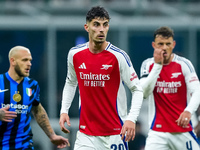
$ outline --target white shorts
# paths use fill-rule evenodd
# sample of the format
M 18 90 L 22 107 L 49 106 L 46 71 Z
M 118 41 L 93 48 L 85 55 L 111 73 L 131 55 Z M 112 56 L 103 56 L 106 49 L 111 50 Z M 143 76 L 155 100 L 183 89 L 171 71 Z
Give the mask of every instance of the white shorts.
M 150 130 L 147 137 L 146 142 L 145 150 L 200 150 L 199 144 L 195 134 L 191 131 L 192 132 L 174 133 L 163 132 L 159 132 L 151 130 Z
M 128 146 L 127 142 L 123 142 L 120 135 L 102 136 L 93 136 L 87 135 L 79 131 L 77 133 L 77 137 L 75 143 L 74 150 L 128 150 Z

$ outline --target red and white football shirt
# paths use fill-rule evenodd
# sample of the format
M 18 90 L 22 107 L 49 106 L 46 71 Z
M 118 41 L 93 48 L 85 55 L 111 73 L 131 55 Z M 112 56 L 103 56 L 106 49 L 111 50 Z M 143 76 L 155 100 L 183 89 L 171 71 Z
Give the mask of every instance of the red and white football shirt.
M 149 101 L 149 107 L 150 127 L 152 130 L 164 132 L 187 132 L 192 130 L 192 125 L 190 124 L 185 128 L 178 126 L 176 121 L 184 110 L 188 110 L 192 113 L 196 110 L 199 104 L 199 81 L 193 66 L 190 61 L 184 58 L 174 54 L 173 60 L 167 65 L 163 65 L 155 64 L 153 58 L 148 59 L 143 62 L 141 69 L 141 84 L 143 85 L 144 95 Z M 152 70 L 152 75 L 151 73 Z
M 84 133 L 89 135 L 100 136 L 112 135 L 119 134 L 124 121 L 128 119 L 135 122 L 139 113 L 142 101 L 142 89 L 139 85 L 139 81 L 136 73 L 128 56 L 125 52 L 109 43 L 105 50 L 100 53 L 96 54 L 90 53 L 88 46 L 88 42 L 71 49 L 68 55 L 68 73 L 66 83 L 66 91 L 64 88 L 63 97 L 63 101 L 61 111 L 61 113 L 67 113 L 73 98 L 69 92 L 70 90 L 69 85 L 72 90 L 77 82 L 79 87 L 80 101 L 80 121 L 79 130 Z M 127 104 L 126 93 L 123 84 L 125 83 L 134 93 L 134 102 L 132 108 L 127 118 Z

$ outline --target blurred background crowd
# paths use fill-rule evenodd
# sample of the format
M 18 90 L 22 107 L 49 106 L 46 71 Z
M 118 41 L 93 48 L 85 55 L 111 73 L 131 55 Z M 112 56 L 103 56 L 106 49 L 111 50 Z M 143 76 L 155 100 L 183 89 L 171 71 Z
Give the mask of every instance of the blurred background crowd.
M 25 46 L 31 50 L 33 58 L 32 64 L 31 77 L 35 79 L 39 82 L 41 90 L 41 102 L 48 114 L 53 127 L 58 134 L 62 134 L 58 123 L 59 117 L 59 113 L 61 105 L 62 91 L 65 81 L 67 69 L 66 64 L 67 58 L 67 54 L 70 48 L 78 44 L 88 41 L 88 35 L 84 28 L 86 12 L 93 6 L 100 5 L 106 8 L 110 14 L 111 18 L 110 24 L 110 28 L 107 40 L 124 50 L 128 53 L 131 58 L 134 67 L 139 77 L 140 74 L 140 66 L 143 60 L 152 56 L 153 52 L 151 45 L 154 30 L 161 26 L 170 26 L 175 32 L 175 39 L 177 43 L 174 52 L 191 60 L 197 72 L 198 77 L 200 77 L 200 43 L 200 0 L 0 0 L 0 73 L 6 72 L 9 65 L 7 56 L 10 49 L 17 45 Z M 139 118 L 138 129 L 137 135 L 142 135 L 137 140 L 136 144 L 144 145 L 144 140 L 148 130 L 148 109 L 147 111 L 148 102 L 144 101 Z M 39 129 L 37 124 L 33 121 L 32 125 L 33 129 L 36 150 L 42 150 L 46 149 L 51 150 L 56 149 L 49 141 L 45 134 Z M 76 132 L 78 129 L 78 97 L 77 95 L 72 104 L 70 111 L 71 121 L 70 134 L 64 136 L 68 137 L 71 143 L 71 147 L 66 149 L 72 150 Z M 127 91 L 129 102 L 130 100 L 130 93 Z M 138 150 L 142 150 L 143 146 L 139 146 Z

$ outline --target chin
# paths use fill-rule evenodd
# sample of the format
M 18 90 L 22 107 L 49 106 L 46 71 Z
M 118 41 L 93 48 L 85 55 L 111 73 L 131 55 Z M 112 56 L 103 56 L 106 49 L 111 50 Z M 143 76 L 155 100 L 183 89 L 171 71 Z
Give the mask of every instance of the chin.
M 94 42 L 98 43 L 102 43 L 105 42 L 105 39 L 98 39 Z
M 25 73 L 24 76 L 24 77 L 28 77 L 29 75 L 29 73 Z
M 106 41 L 104 40 L 100 40 L 99 43 L 104 43 Z
M 101 44 L 105 42 L 103 41 L 97 41 L 94 43 L 99 44 Z

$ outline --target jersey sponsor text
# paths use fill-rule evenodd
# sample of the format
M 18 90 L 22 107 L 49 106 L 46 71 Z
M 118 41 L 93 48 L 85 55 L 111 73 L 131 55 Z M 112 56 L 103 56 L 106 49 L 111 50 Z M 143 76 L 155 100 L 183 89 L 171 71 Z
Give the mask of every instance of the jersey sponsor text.
M 89 74 L 85 74 L 82 72 L 80 72 L 80 79 L 87 80 L 109 80 L 110 79 L 110 75 L 108 74 L 94 74 L 90 72 Z
M 1 103 L 1 107 L 4 108 L 10 106 L 10 108 L 12 108 L 17 109 L 14 111 L 18 113 L 16 114 L 23 114 L 21 113 L 26 114 L 27 114 L 27 111 L 29 106 L 28 105 L 14 104 L 13 103 L 9 104 L 5 104 Z
M 108 74 L 95 74 L 89 73 L 91 74 L 85 74 L 82 72 L 80 72 L 80 79 L 84 80 L 84 86 L 97 87 L 105 87 L 105 81 L 103 80 L 110 80 L 110 75 Z
M 172 82 L 158 81 L 156 84 L 157 89 L 157 93 L 166 93 L 164 94 L 171 93 L 177 93 L 178 91 L 178 87 L 181 87 L 181 81 L 176 82 Z

